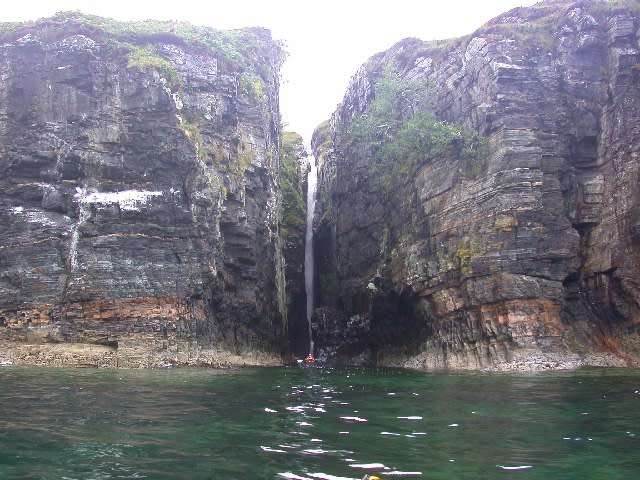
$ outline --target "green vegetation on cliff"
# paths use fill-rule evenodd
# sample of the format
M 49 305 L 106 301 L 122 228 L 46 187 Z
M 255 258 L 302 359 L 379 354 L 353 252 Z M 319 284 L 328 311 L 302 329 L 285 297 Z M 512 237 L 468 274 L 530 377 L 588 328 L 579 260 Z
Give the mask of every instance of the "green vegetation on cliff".
M 116 52 L 126 52 L 129 67 L 141 69 L 156 68 L 167 80 L 172 88 L 180 86 L 180 75 L 156 45 L 163 44 L 174 44 L 193 49 L 217 57 L 218 68 L 240 74 L 239 80 L 241 91 L 263 104 L 267 101 L 265 83 L 272 82 L 277 73 L 270 70 L 270 64 L 280 67 L 286 56 L 282 43 L 272 39 L 269 31 L 261 28 L 249 28 L 225 31 L 193 25 L 186 22 L 152 20 L 125 22 L 82 13 L 78 11 L 57 12 L 53 17 L 22 23 L 0 23 L 0 41 L 10 42 L 30 33 L 43 41 L 52 42 L 64 37 L 68 31 L 72 30 L 108 45 Z M 270 58 L 273 62 L 267 62 L 264 58 Z
M 352 121 L 345 140 L 345 149 L 352 154 L 362 154 L 368 151 L 372 156 L 372 172 L 379 176 L 379 184 L 388 189 L 397 179 L 410 173 L 413 167 L 425 161 L 438 157 L 446 156 L 462 160 L 465 173 L 472 176 L 478 173 L 480 156 L 484 153 L 486 141 L 476 131 L 448 122 L 437 119 L 433 113 L 431 89 L 427 81 L 403 78 L 397 71 L 387 66 L 375 83 L 374 88 L 375 95 L 366 112 Z
M 303 154 L 304 149 L 302 137 L 296 133 L 292 132 L 282 132 L 281 158 L 280 175 L 280 185 L 282 190 L 283 204 L 283 233 L 287 236 L 299 236 L 304 239 L 306 215 L 306 205 L 301 186 L 301 181 L 303 173 L 301 170 L 300 159 Z
M 333 146 L 331 127 L 329 120 L 325 120 L 316 127 L 313 133 L 312 140 L 312 145 L 316 154 L 325 155 Z
M 150 67 L 156 68 L 161 75 L 166 79 L 172 89 L 178 88 L 181 84 L 181 79 L 179 74 L 175 67 L 168 61 L 159 55 L 155 46 L 151 45 L 146 45 L 142 46 L 133 44 L 126 44 L 129 49 L 127 66 L 130 68 L 137 68 L 141 70 L 145 70 Z

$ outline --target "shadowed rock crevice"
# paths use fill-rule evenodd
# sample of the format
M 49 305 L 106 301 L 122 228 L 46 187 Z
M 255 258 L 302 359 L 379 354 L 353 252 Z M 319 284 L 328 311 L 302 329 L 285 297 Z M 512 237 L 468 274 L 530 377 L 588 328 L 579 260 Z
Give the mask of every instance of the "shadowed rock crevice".
M 306 203 L 307 193 L 308 155 L 302 137 L 292 132 L 284 132 L 282 136 L 281 157 L 281 185 L 283 201 L 283 212 L 282 229 L 284 240 L 284 259 L 286 267 L 288 331 L 288 335 L 290 354 L 298 358 L 302 358 L 308 353 L 309 343 L 306 309 L 305 274 L 304 270 L 305 258 Z

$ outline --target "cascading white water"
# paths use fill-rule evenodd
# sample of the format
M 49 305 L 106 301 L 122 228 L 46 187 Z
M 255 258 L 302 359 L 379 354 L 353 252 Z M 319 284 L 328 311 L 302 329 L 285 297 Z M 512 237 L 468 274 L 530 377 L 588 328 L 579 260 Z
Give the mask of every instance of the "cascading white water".
M 317 170 L 314 157 L 310 157 L 310 167 L 307 178 L 307 210 L 306 223 L 305 246 L 305 263 L 304 267 L 305 271 L 306 309 L 309 337 L 309 353 L 313 353 L 314 346 L 312 333 L 311 322 L 314 306 L 314 266 L 313 243 L 313 223 L 316 197 L 317 177 Z

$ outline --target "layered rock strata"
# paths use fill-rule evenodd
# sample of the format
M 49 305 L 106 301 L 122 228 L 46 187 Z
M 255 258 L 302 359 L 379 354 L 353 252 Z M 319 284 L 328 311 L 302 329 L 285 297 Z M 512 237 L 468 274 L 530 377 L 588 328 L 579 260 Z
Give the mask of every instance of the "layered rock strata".
M 353 78 L 343 101 L 329 123 L 317 131 L 313 143 L 320 179 L 316 234 L 319 306 L 315 321 L 316 336 L 335 338 L 330 354 L 341 361 L 425 368 L 548 368 L 584 365 L 637 365 L 640 357 L 640 193 L 639 184 L 640 92 L 639 7 L 629 2 L 551 1 L 507 12 L 465 39 L 427 43 L 409 38 L 367 61 Z M 484 139 L 485 150 L 471 160 L 455 153 L 459 139 L 452 139 L 440 155 L 425 152 L 399 175 L 380 179 L 380 169 L 386 168 L 374 147 L 352 148 L 355 127 L 374 114 L 371 106 L 380 96 L 382 76 L 391 71 L 402 81 L 423 82 L 431 91 L 430 106 L 436 119 L 460 132 L 475 131 Z M 375 126 L 388 131 L 390 122 Z
M 175 23 L 126 24 L 72 13 L 26 25 L 5 25 L 0 50 L 0 224 L 0 356 L 16 362 L 74 365 L 127 366 L 250 364 L 279 363 L 287 341 L 284 272 L 280 231 L 279 144 L 278 74 L 283 52 L 265 29 L 222 32 Z

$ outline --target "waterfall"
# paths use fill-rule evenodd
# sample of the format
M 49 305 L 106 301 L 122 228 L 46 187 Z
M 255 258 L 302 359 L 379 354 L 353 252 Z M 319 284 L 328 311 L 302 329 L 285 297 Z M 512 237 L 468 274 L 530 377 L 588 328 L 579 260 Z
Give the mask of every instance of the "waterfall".
M 313 223 L 316 199 L 317 177 L 317 170 L 314 157 L 310 157 L 310 166 L 307 178 L 307 209 L 306 224 L 305 247 L 305 263 L 304 267 L 305 275 L 306 307 L 306 313 L 308 326 L 309 340 L 309 353 L 313 353 L 314 346 L 312 332 L 311 322 L 314 306 L 314 266 L 313 243 Z

